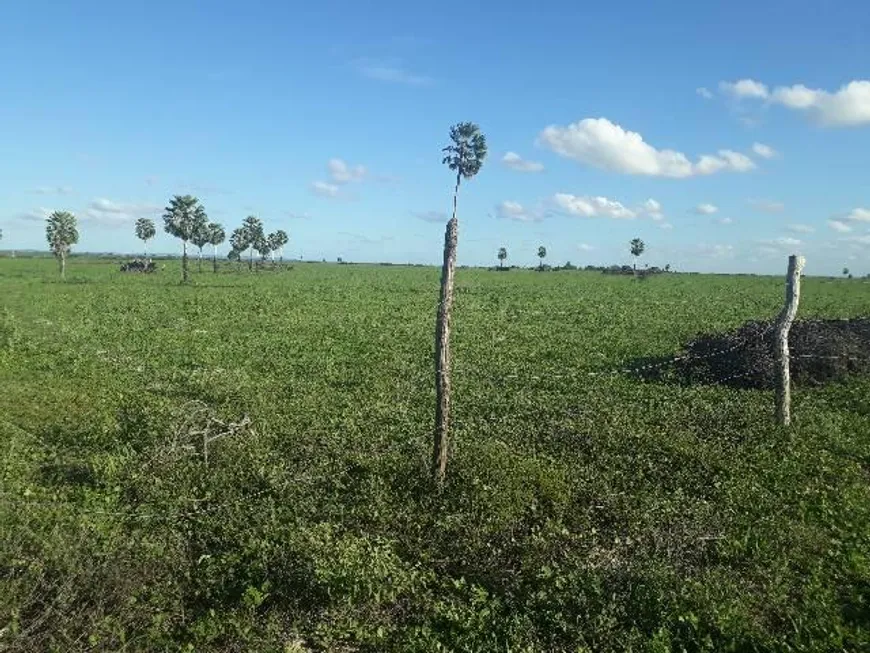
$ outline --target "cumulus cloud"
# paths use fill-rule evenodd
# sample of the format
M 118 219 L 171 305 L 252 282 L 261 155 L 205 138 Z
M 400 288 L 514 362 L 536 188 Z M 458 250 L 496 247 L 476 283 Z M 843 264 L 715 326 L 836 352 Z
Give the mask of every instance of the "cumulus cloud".
M 522 222 L 534 222 L 543 219 L 539 212 L 529 211 L 520 203 L 513 201 L 503 201 L 496 206 L 496 216 L 501 219 L 505 219 Z
M 771 101 L 795 110 L 808 112 L 823 124 L 831 126 L 857 126 L 870 123 L 870 80 L 856 80 L 844 85 L 834 92 L 818 89 L 811 89 L 802 84 L 798 84 L 788 87 L 778 87 L 771 93 Z
M 799 224 L 792 224 L 787 226 L 788 230 L 795 233 L 811 233 L 815 232 L 815 228 L 811 225 Z
M 702 215 L 712 215 L 718 211 L 718 207 L 710 203 L 702 203 L 693 208 L 695 214 Z
M 655 221 L 660 221 L 664 219 L 664 217 L 661 204 L 654 199 L 650 198 L 643 203 L 640 210 Z
M 577 245 L 578 250 L 586 252 L 592 251 L 596 249 L 594 246 L 585 243 L 581 243 Z
M 844 221 L 835 219 L 829 219 L 828 222 L 829 227 L 835 231 L 839 233 L 844 233 L 852 231 L 852 227 Z
M 361 181 L 365 178 L 367 171 L 366 167 L 362 165 L 349 166 L 345 161 L 339 158 L 333 158 L 329 160 L 327 167 L 331 181 L 335 184 L 343 184 Z
M 708 100 L 713 98 L 713 93 L 705 87 L 696 88 L 696 94 L 703 98 Z
M 616 219 L 632 219 L 638 216 L 637 212 L 628 208 L 621 203 L 601 196 L 577 196 L 565 193 L 557 193 L 552 198 L 552 202 L 561 212 L 580 217 L 604 217 Z
M 853 222 L 870 222 L 870 209 L 862 208 L 854 208 L 845 218 L 845 220 Z
M 646 142 L 639 133 L 628 131 L 605 118 L 588 118 L 565 126 L 552 125 L 545 128 L 538 137 L 538 143 L 561 155 L 601 169 L 627 174 L 676 178 L 683 178 L 699 175 L 707 175 L 722 171 L 745 172 L 755 168 L 755 164 L 745 155 L 729 150 L 719 150 L 717 155 L 702 155 L 695 164 L 684 153 L 668 149 L 660 150 Z
M 747 98 L 766 99 L 769 95 L 768 87 L 764 84 L 751 79 L 743 79 L 733 82 L 729 82 L 723 81 L 719 83 L 719 87 L 720 91 L 727 95 L 738 98 Z
M 752 149 L 755 154 L 761 157 L 766 159 L 770 159 L 776 157 L 778 153 L 771 147 L 767 145 L 757 142 L 753 144 Z
M 764 199 L 749 199 L 748 201 L 751 206 L 760 211 L 768 213 L 777 213 L 781 212 L 786 208 L 783 202 Z
M 310 188 L 311 191 L 318 196 L 334 198 L 339 195 L 339 188 L 337 185 L 321 181 L 316 181 L 311 183 Z
M 158 205 L 143 203 L 120 203 L 104 198 L 96 198 L 89 203 L 82 216 L 82 220 L 95 222 L 107 226 L 119 226 L 130 224 L 142 217 L 156 219 L 163 208 Z
M 520 172 L 541 172 L 544 168 L 543 163 L 523 159 L 520 155 L 514 152 L 510 151 L 503 156 L 502 161 L 506 166 L 513 170 Z

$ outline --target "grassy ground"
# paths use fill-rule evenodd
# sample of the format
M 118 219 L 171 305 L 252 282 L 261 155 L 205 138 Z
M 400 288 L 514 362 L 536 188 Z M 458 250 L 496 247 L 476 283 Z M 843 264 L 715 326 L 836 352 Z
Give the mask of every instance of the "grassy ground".
M 73 259 L 62 284 L 51 260 L 0 259 L 0 650 L 203 650 L 817 651 L 870 650 L 870 379 L 795 392 L 793 430 L 772 426 L 773 400 L 768 392 L 644 383 L 625 374 L 601 374 L 646 357 L 675 354 L 688 336 L 774 315 L 782 303 L 783 281 L 775 278 L 669 275 L 642 281 L 590 273 L 460 270 L 455 315 L 455 445 L 444 493 L 434 496 L 426 480 L 434 401 L 432 347 L 438 278 L 436 269 L 302 264 L 281 272 L 203 272 L 183 287 L 175 261 L 155 276 L 121 275 L 113 263 Z M 800 316 L 850 317 L 869 313 L 870 285 L 810 278 L 805 280 Z

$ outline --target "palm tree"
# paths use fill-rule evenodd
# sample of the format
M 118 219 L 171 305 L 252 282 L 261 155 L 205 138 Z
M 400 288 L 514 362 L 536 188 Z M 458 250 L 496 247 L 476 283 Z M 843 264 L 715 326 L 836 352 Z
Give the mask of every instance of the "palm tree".
M 541 245 L 538 249 L 537 254 L 540 260 L 539 269 L 543 269 L 543 261 L 547 254 L 546 246 Z
M 55 211 L 47 218 L 46 237 L 51 251 L 59 261 L 61 277 L 65 280 L 65 271 L 66 257 L 72 246 L 78 242 L 79 237 L 76 219 L 72 213 L 65 211 Z
M 279 229 L 268 236 L 270 248 L 272 252 L 279 252 L 279 259 L 282 264 L 283 262 L 283 248 L 289 241 L 289 235 L 284 231 Z
M 499 262 L 500 267 L 503 267 L 503 262 L 508 256 L 507 251 L 505 247 L 500 247 L 497 255 Z
M 232 249 L 231 254 L 236 253 L 235 260 L 240 263 L 242 254 L 250 245 L 249 237 L 247 232 L 243 226 L 234 230 L 230 238 L 230 242 Z
M 850 271 L 848 267 L 844 267 L 842 272 L 843 276 L 849 277 Z
M 211 243 L 209 228 L 209 223 L 202 223 L 192 237 L 191 241 L 198 249 L 198 272 L 201 272 L 202 266 L 202 248 Z
M 253 254 L 257 244 L 264 239 L 263 222 L 255 216 L 248 216 L 243 222 L 242 229 L 246 232 L 247 244 L 250 249 L 249 262 L 249 271 L 253 270 Z
M 219 223 L 210 223 L 207 225 L 208 243 L 213 246 L 213 272 L 217 273 L 218 268 L 217 263 L 217 247 L 225 241 L 226 237 L 224 228 Z
M 445 241 L 438 314 L 436 328 L 436 419 L 432 466 L 435 481 L 438 486 L 442 484 L 446 470 L 449 430 L 450 384 L 450 321 L 453 299 L 456 253 L 458 234 L 457 210 L 458 192 L 462 178 L 470 179 L 479 172 L 487 153 L 486 138 L 475 123 L 463 122 L 452 126 L 449 133 L 451 144 L 443 148 L 443 164 L 456 173 L 456 179 L 453 200 L 453 212 L 445 232 Z
M 644 241 L 639 238 L 635 238 L 630 241 L 630 252 L 636 259 L 642 255 L 645 250 L 645 245 Z M 636 261 L 633 267 L 636 272 Z
M 270 238 L 261 232 L 255 240 L 253 244 L 253 248 L 260 256 L 262 261 L 265 262 L 272 250 L 271 245 Z
M 144 255 L 147 259 L 147 246 L 149 240 L 155 237 L 156 233 L 155 225 L 153 220 L 146 218 L 139 218 L 135 224 L 135 231 L 137 238 L 143 241 L 144 245 Z
M 182 270 L 183 282 L 187 282 L 189 277 L 187 249 L 187 243 L 200 233 L 207 221 L 207 214 L 197 198 L 189 195 L 181 196 L 177 195 L 172 198 L 163 215 L 164 223 L 164 230 L 171 235 L 181 239 L 183 243 Z

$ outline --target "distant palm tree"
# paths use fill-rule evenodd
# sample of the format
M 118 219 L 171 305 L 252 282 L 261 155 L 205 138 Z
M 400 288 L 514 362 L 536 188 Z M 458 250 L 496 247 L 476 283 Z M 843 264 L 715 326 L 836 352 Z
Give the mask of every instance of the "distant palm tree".
M 500 247 L 497 256 L 500 263 L 500 267 L 503 267 L 504 259 L 505 261 L 508 256 L 507 251 L 505 247 Z
M 843 276 L 844 276 L 848 277 L 850 275 L 850 271 L 848 267 L 844 267 L 842 272 Z
M 267 237 L 269 242 L 270 248 L 273 253 L 273 263 L 274 261 L 274 252 L 278 252 L 280 262 L 283 262 L 283 248 L 289 241 L 289 235 L 284 231 L 279 229 L 272 233 Z
M 541 245 L 538 249 L 537 254 L 540 259 L 540 269 L 543 269 L 543 263 L 544 259 L 547 255 L 547 251 L 545 246 Z
M 205 246 L 211 243 L 211 234 L 209 230 L 209 223 L 202 223 L 192 237 L 191 241 L 198 249 L 198 272 L 202 272 L 202 251 Z
M 217 273 L 218 268 L 217 263 L 217 247 L 225 241 L 226 237 L 224 228 L 219 223 L 210 223 L 207 225 L 208 239 L 208 243 L 213 246 L 213 272 Z
M 148 253 L 147 246 L 149 240 L 155 237 L 156 233 L 154 221 L 147 218 L 140 218 L 136 221 L 135 228 L 136 237 L 144 242 L 144 256 L 147 258 Z
M 260 245 L 265 238 L 262 221 L 257 217 L 252 215 L 245 218 L 243 222 L 242 228 L 245 232 L 249 250 L 249 271 L 253 271 L 253 256 L 255 248 L 259 251 L 258 245 Z
M 644 241 L 639 238 L 635 238 L 630 241 L 630 252 L 636 259 L 642 255 L 645 250 L 645 245 Z M 636 261 L 633 268 L 636 270 Z
M 66 258 L 72 246 L 78 242 L 79 237 L 76 218 L 72 213 L 65 211 L 55 211 L 47 218 L 46 237 L 51 250 L 59 262 L 61 277 L 65 280 L 65 270 Z
M 208 220 L 204 208 L 196 197 L 188 195 L 183 196 L 177 195 L 172 198 L 163 215 L 164 223 L 164 230 L 171 235 L 181 239 L 183 243 L 182 268 L 182 282 L 187 282 L 189 278 L 187 244 L 199 233 Z
M 243 226 L 234 230 L 230 238 L 230 242 L 232 249 L 229 255 L 236 254 L 234 258 L 239 264 L 239 269 L 241 265 L 241 256 L 245 250 L 247 250 L 250 245 L 249 237 L 247 232 Z M 230 256 L 231 260 L 234 257 Z

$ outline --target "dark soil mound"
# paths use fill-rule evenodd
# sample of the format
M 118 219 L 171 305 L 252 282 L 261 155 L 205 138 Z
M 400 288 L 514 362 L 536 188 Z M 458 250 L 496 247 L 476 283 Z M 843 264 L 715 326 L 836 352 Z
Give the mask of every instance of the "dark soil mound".
M 732 332 L 699 335 L 688 342 L 683 353 L 678 358 L 642 362 L 646 367 L 637 373 L 644 378 L 686 384 L 720 384 L 741 388 L 770 389 L 774 387 L 776 375 L 775 331 L 773 322 L 750 321 Z M 791 379 L 793 384 L 810 386 L 829 383 L 854 373 L 870 373 L 870 319 L 859 318 L 846 320 L 797 320 L 792 326 L 789 338 Z

